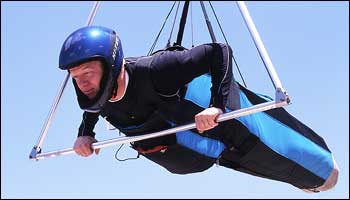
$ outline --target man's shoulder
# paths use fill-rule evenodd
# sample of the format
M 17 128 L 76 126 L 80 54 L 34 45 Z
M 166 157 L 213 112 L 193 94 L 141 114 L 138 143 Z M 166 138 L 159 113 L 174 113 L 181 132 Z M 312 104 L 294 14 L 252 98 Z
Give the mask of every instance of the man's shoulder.
M 144 59 L 143 58 L 146 56 L 135 56 L 133 57 L 127 57 L 125 58 L 126 64 L 126 66 L 129 70 L 134 71 L 138 71 L 139 68 L 141 67 L 141 68 L 145 66 L 142 63 L 140 66 L 140 61 Z
M 142 56 L 126 57 L 124 58 L 127 64 L 133 64 L 141 61 L 142 60 L 146 60 L 151 58 L 155 56 L 152 55 L 150 56 Z
M 138 60 L 136 59 L 143 57 L 141 56 L 137 56 L 133 57 L 126 57 L 124 58 L 127 64 L 128 63 L 134 63 Z

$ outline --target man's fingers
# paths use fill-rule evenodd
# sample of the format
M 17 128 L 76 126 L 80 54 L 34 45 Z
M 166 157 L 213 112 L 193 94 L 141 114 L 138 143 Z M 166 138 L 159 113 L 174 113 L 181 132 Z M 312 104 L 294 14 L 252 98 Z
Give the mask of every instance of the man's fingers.
M 93 152 L 90 146 L 82 145 L 84 146 L 81 146 L 73 150 L 78 154 L 78 155 L 86 157 L 92 154 Z
M 91 148 L 91 144 L 84 144 L 83 151 L 85 155 L 91 155 L 93 153 L 93 149 Z
M 74 148 L 75 153 L 79 155 L 81 154 L 81 153 L 80 149 Z
M 79 155 L 82 156 L 86 157 L 85 156 L 85 154 L 83 150 L 82 149 L 78 149 L 74 151 Z
M 212 128 L 218 125 L 214 120 L 216 119 L 214 118 L 212 119 L 206 119 L 208 126 L 208 127 Z
M 196 127 L 199 133 L 203 133 L 205 131 L 213 128 L 217 126 L 218 126 L 218 124 L 217 119 L 219 115 L 223 113 L 221 109 L 213 107 L 212 107 L 204 110 L 196 115 L 195 116 Z
M 195 119 L 197 131 L 198 130 L 201 134 L 205 128 L 205 125 L 203 121 L 200 116 L 196 116 Z
M 75 142 L 73 148 L 76 153 L 81 156 L 85 157 L 89 156 L 94 153 L 94 148 L 93 150 L 91 144 L 98 141 L 94 138 L 90 136 L 79 136 Z M 99 150 L 96 150 L 95 153 L 98 154 L 99 152 Z
M 219 124 L 213 120 L 215 120 L 215 117 L 209 116 L 205 116 L 205 115 L 203 116 L 199 115 L 195 117 L 196 126 L 197 130 L 201 133 L 206 130 L 211 129 L 217 126 Z

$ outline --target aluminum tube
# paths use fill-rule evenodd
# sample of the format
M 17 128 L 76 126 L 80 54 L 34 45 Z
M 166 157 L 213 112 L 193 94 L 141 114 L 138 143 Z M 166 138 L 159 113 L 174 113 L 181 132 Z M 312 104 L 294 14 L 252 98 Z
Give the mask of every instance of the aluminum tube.
M 95 17 L 98 9 L 100 5 L 100 1 L 95 1 L 95 2 L 91 11 L 90 12 L 87 22 L 87 26 L 90 26 L 92 24 Z
M 243 17 L 256 46 L 268 72 L 271 79 L 275 88 L 276 89 L 280 88 L 282 89 L 283 88 L 281 83 L 277 74 L 270 58 L 266 50 L 258 32 L 253 21 L 245 4 L 243 1 L 238 1 L 236 2 Z
M 210 35 L 213 43 L 216 43 L 217 41 L 211 25 L 211 21 L 210 23 L 205 7 L 205 6 L 203 2 L 204 1 L 200 1 L 200 3 L 205 19 Z
M 114 145 L 128 143 L 148 139 L 167 135 L 186 130 L 192 129 L 196 127 L 195 122 L 190 124 L 184 125 L 153 133 L 146 134 L 138 136 L 128 137 L 124 137 L 107 140 L 98 142 L 92 144 L 92 149 L 97 149 Z M 239 117 L 247 115 L 272 109 L 276 108 L 281 107 L 289 104 L 285 101 L 280 102 L 270 101 L 272 102 L 267 102 L 255 105 L 251 107 L 233 111 L 228 113 L 223 114 L 218 117 L 217 121 L 220 122 Z M 74 153 L 74 150 L 71 148 L 61 150 L 57 151 L 53 151 L 45 153 L 42 153 L 31 159 L 39 160 L 48 157 L 52 157 Z
M 36 152 L 36 153 L 41 151 L 41 147 L 44 140 L 46 136 L 53 117 L 63 93 L 69 78 L 69 73 L 67 73 L 56 97 L 44 124 L 42 129 L 41 134 L 39 138 L 36 147 L 35 145 L 30 155 L 30 158 L 32 154 L 33 156 L 33 150 L 37 151 Z M 95 16 L 100 3 L 99 1 L 96 1 L 94 4 L 92 9 L 89 15 L 87 22 L 87 26 L 90 26 L 92 23 Z
M 45 138 L 50 125 L 59 102 L 61 98 L 66 85 L 69 78 L 69 74 L 67 72 L 67 74 L 65 77 L 65 78 L 62 83 L 59 91 L 50 110 L 48 117 L 47 117 L 41 132 L 41 134 L 38 140 L 36 147 L 39 148 L 41 147 L 43 142 Z

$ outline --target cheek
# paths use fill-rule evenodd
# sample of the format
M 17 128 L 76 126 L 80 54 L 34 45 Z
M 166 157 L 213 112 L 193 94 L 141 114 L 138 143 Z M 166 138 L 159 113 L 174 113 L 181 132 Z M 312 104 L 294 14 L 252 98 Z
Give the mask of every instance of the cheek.
M 101 81 L 101 77 L 95 77 L 92 81 L 91 79 L 91 83 L 95 88 L 99 88 Z
M 95 84 L 100 85 L 100 84 L 102 80 L 102 72 L 101 72 L 95 77 L 94 82 Z
M 81 88 L 83 85 L 83 81 L 81 80 L 75 80 L 76 83 L 79 88 Z
M 92 82 L 91 81 L 91 85 L 95 88 L 99 88 L 100 84 L 99 81 L 95 80 Z

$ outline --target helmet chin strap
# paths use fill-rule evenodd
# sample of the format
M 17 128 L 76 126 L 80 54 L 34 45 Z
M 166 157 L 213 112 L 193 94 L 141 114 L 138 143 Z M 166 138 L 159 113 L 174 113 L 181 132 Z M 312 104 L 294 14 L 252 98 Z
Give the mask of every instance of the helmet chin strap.
M 124 96 L 126 92 L 126 90 L 129 80 L 129 76 L 126 70 L 125 69 L 125 61 L 123 58 L 123 64 L 120 71 L 119 75 L 116 81 L 115 80 L 115 85 L 112 96 L 108 101 L 111 102 L 115 102 L 121 100 Z M 121 87 L 122 91 L 121 90 L 122 94 L 119 98 L 118 95 L 118 83 L 120 77 L 120 80 L 124 82 Z
M 129 80 L 129 76 L 128 72 L 124 69 L 125 70 L 121 70 L 120 75 L 121 73 L 124 77 L 124 85 L 120 88 L 123 88 L 122 94 L 119 98 L 118 95 L 118 80 L 116 80 L 116 86 L 113 92 L 113 93 L 112 97 L 107 101 L 111 102 L 115 102 L 121 100 L 124 96 L 126 92 L 126 88 L 128 87 Z
M 113 86 L 113 90 L 111 99 L 112 98 L 113 98 L 117 96 L 118 86 L 118 78 L 114 81 Z

